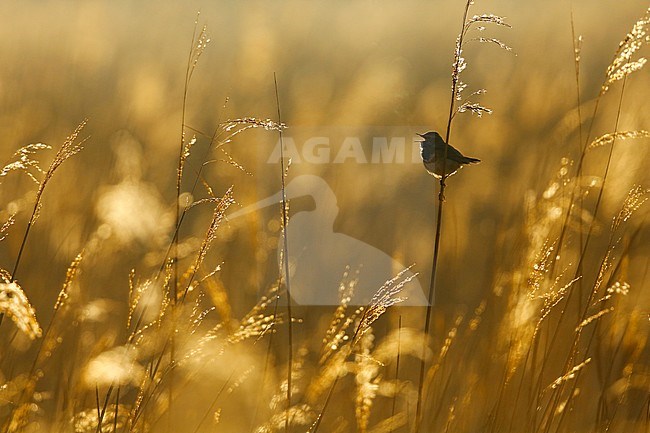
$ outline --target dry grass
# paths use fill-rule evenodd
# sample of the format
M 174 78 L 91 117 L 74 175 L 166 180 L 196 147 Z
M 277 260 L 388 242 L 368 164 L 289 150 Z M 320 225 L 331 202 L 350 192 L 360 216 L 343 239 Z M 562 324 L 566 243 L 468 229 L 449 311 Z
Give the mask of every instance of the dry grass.
M 447 136 L 468 144 L 475 140 L 487 168 L 456 177 L 447 191 L 445 230 L 432 231 L 433 188 L 422 166 L 391 166 L 391 177 L 364 167 L 322 167 L 322 177 L 337 169 L 339 210 L 354 209 L 354 224 L 342 218 L 336 229 L 367 240 L 368 233 L 382 233 L 376 244 L 410 266 L 385 283 L 366 306 L 351 307 L 355 292 L 364 286 L 359 269 L 346 268 L 341 274 L 338 306 L 304 306 L 291 302 L 287 280 L 292 246 L 283 235 L 302 202 L 286 203 L 239 226 L 227 218 L 233 207 L 257 201 L 268 183 L 278 187 L 305 168 L 284 160 L 280 170 L 256 166 L 262 146 L 290 133 L 293 121 L 325 119 L 347 109 L 361 125 L 373 124 L 366 104 L 386 114 L 384 86 L 400 87 L 400 66 L 382 63 L 338 82 L 311 70 L 319 89 L 330 89 L 330 105 L 318 109 L 295 103 L 291 92 L 305 85 L 293 80 L 265 105 L 208 105 L 202 75 L 210 66 L 207 28 L 196 22 L 185 69 L 176 85 L 178 110 L 152 121 L 142 100 L 133 107 L 139 125 L 118 134 L 111 128 L 113 161 L 103 165 L 111 151 L 95 135 L 104 136 L 97 118 L 82 122 L 51 157 L 46 144 L 12 145 L 0 175 L 0 416 L 2 432 L 341 432 L 379 433 L 430 432 L 650 432 L 650 310 L 647 202 L 650 195 L 644 164 L 648 154 L 647 83 L 644 54 L 650 41 L 648 9 L 633 24 L 607 66 L 588 58 L 589 42 L 574 34 L 555 67 L 571 70 L 564 91 L 539 70 L 526 69 L 524 82 L 514 77 L 508 86 L 485 72 L 484 46 L 465 73 L 467 42 L 487 43 L 526 57 L 528 32 L 507 28 L 508 45 L 474 26 L 508 26 L 502 17 L 488 14 L 465 17 L 453 58 L 451 96 L 448 73 L 421 87 L 409 108 L 414 113 L 439 110 L 441 117 L 416 117 L 420 122 L 447 125 Z M 438 303 L 425 308 L 404 306 L 402 289 L 412 280 L 428 278 L 435 235 L 434 278 Z M 240 62 L 264 58 L 265 25 L 255 10 L 247 10 L 249 39 L 242 41 Z M 490 95 L 479 90 L 464 98 L 467 81 L 490 84 Z M 143 101 L 157 94 L 154 81 L 140 81 Z M 415 81 L 431 80 L 430 65 L 412 73 Z M 449 111 L 425 102 L 451 98 Z M 252 70 L 247 66 L 238 76 L 252 86 Z M 289 80 L 291 68 L 278 71 L 279 85 Z M 474 101 L 478 95 L 488 99 L 494 111 Z M 147 140 L 171 142 L 159 151 Z M 226 114 L 257 111 L 260 117 Z M 437 55 L 454 47 L 451 38 Z M 280 267 L 275 259 L 277 248 L 282 249 Z M 485 115 L 480 121 L 462 112 Z M 612 45 L 618 36 L 606 31 Z M 392 10 L 396 23 L 403 16 Z

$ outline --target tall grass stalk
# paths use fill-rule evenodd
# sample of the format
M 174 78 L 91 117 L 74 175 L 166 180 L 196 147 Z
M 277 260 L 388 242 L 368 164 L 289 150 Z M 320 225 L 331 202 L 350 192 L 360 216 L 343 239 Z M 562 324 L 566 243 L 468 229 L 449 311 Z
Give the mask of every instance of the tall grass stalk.
M 40 215 L 43 195 L 46 187 L 60 166 L 68 159 L 83 150 L 83 144 L 89 139 L 86 138 L 77 143 L 78 136 L 87 123 L 87 119 L 84 119 L 76 128 L 70 136 L 68 136 L 57 152 L 53 160 L 46 171 L 41 169 L 36 161 L 31 161 L 27 166 L 18 165 L 19 169 L 23 171 L 33 180 L 38 184 L 38 187 L 32 211 L 24 232 L 16 259 L 12 270 L 10 274 L 10 282 L 16 282 L 19 268 L 31 229 Z M 42 178 L 38 179 L 27 170 L 31 164 L 38 172 L 42 173 Z M 35 150 L 52 148 L 48 145 L 41 144 L 33 146 Z M 3 323 L 4 313 L 0 312 L 0 325 Z
M 291 306 L 292 303 L 290 285 L 289 262 L 288 235 L 287 231 L 288 219 L 288 215 L 286 191 L 286 178 L 287 172 L 285 168 L 283 133 L 281 127 L 278 131 L 281 153 L 280 157 L 281 163 L 281 179 L 282 209 L 281 213 L 282 223 L 282 231 L 283 245 L 282 258 L 280 266 L 284 268 L 280 270 L 280 275 L 284 274 L 283 280 L 286 286 L 287 308 L 287 320 L 288 342 L 287 353 L 288 357 L 287 366 L 287 381 L 285 431 L 289 432 L 289 421 L 292 398 L 292 379 L 293 357 L 293 329 L 292 324 L 293 318 Z M 274 72 L 274 86 L 276 102 L 278 124 L 282 125 L 282 121 L 279 96 L 277 77 Z
M 614 140 L 610 147 L 600 189 L 599 190 L 594 209 L 593 216 L 594 220 L 589 227 L 587 235 L 587 243 L 591 237 L 593 229 L 600 206 L 605 186 L 607 181 L 616 140 L 616 134 Z M 549 433 L 552 424 L 553 417 L 560 400 L 562 387 L 559 387 L 551 401 L 544 411 L 540 427 L 545 425 L 544 433 Z M 565 362 L 564 371 L 568 371 L 578 355 L 578 345 L 582 332 L 582 328 L 578 326 L 572 345 Z M 590 307 L 597 294 L 600 285 L 595 281 L 592 289 L 589 294 L 581 314 L 577 322 L 578 325 L 584 321 L 588 316 Z M 621 89 L 614 128 L 615 134 L 618 130 L 627 77 L 624 77 Z M 603 269 L 609 253 L 613 248 L 613 237 L 614 233 L 612 231 L 608 245 L 608 252 L 603 258 L 601 262 L 600 268 Z M 582 263 L 587 252 L 586 243 L 579 260 L 579 265 Z M 565 416 L 560 416 L 557 428 L 558 430 Z M 572 396 L 570 393 L 566 404 L 571 401 Z M 574 387 L 577 381 L 573 380 L 571 386 Z M 588 353 L 590 344 L 584 352 Z
M 582 36 L 576 36 L 573 9 L 571 12 L 571 28 L 573 52 L 575 76 L 576 94 L 576 103 L 578 119 L 577 123 L 578 127 L 578 139 L 577 141 L 579 154 L 583 154 L 586 150 L 588 143 L 583 141 L 582 108 L 580 69 L 581 62 Z M 582 220 L 580 217 L 578 230 L 579 236 L 579 244 L 581 248 L 583 244 L 583 227 Z M 584 203 L 584 198 L 582 194 L 579 194 L 578 201 L 578 214 L 582 214 Z M 577 286 L 579 299 L 582 299 L 583 281 L 581 278 L 577 283 Z M 582 179 L 583 168 L 582 164 L 576 174 L 577 179 Z M 582 268 L 577 268 L 578 274 L 582 274 Z
M 567 113 L 569 155 L 547 189 L 528 189 L 522 226 L 494 230 L 507 253 L 490 264 L 494 277 L 480 286 L 494 291 L 472 314 L 462 309 L 437 327 L 439 305 L 433 310 L 439 261 L 443 260 L 442 227 L 446 175 L 440 179 L 428 307 L 419 311 L 402 310 L 383 337 L 372 322 L 401 299 L 395 297 L 403 283 L 392 280 L 374 296 L 369 306 L 349 309 L 360 275 L 348 281 L 349 268 L 339 286 L 339 301 L 322 341 L 299 339 L 299 309 L 292 303 L 289 267 L 287 178 L 291 163 L 282 130 L 278 80 L 273 74 L 278 123 L 247 118 L 218 123 L 211 136 L 187 125 L 193 92 L 189 84 L 203 32 L 195 27 L 185 80 L 180 157 L 171 174 L 176 199 L 164 245 L 145 239 L 142 265 L 152 274 L 143 282 L 130 271 L 126 307 L 101 289 L 116 286 L 113 269 L 125 263 L 114 259 L 113 240 L 132 227 L 102 223 L 107 257 L 99 256 L 97 243 L 88 241 L 70 267 L 44 330 L 5 336 L 0 362 L 0 432 L 71 431 L 82 433 L 245 431 L 252 433 L 336 432 L 353 431 L 358 433 L 441 432 L 532 433 L 646 431 L 650 425 L 648 390 L 647 278 L 649 270 L 642 243 L 647 220 L 625 223 L 650 195 L 650 190 L 634 185 L 608 230 L 608 197 L 626 181 L 615 172 L 616 158 L 623 152 L 622 140 L 636 135 L 621 130 L 633 91 L 628 75 L 644 66 L 631 58 L 641 33 L 632 31 L 622 42 L 600 88 L 587 99 L 581 89 L 587 69 L 580 62 L 581 40 L 571 17 L 578 124 L 574 128 L 575 110 Z M 273 239 L 262 230 L 251 244 L 261 262 L 277 247 L 281 260 L 273 264 L 280 277 L 241 319 L 231 299 L 248 299 L 255 261 L 220 256 L 247 237 L 217 230 L 234 198 L 231 187 L 221 198 L 201 173 L 216 160 L 207 159 L 240 131 L 258 126 L 279 132 L 282 210 L 268 227 Z M 38 145 L 23 150 L 22 168 L 38 185 L 37 201 L 24 234 L 21 229 L 15 247 L 21 246 L 12 274 L 0 268 L 0 307 L 16 318 L 10 307 L 18 302 L 12 279 L 33 279 L 40 268 L 28 263 L 32 243 L 47 248 L 60 239 L 70 212 L 56 217 L 49 234 L 35 228 L 48 170 L 38 168 L 30 152 L 47 147 Z M 461 102 L 464 43 L 499 41 L 466 33 L 472 23 L 500 23 L 501 17 L 470 14 L 472 2 L 467 1 L 452 67 L 452 99 L 443 140 L 450 142 L 454 116 L 461 111 L 488 112 L 481 106 Z M 206 232 L 190 231 L 190 210 L 205 204 L 215 208 Z M 222 268 L 205 269 L 212 255 L 231 266 L 230 285 L 217 275 Z M 588 183 L 594 146 L 611 146 L 595 157 L 600 183 Z M 205 137 L 205 155 L 188 154 L 196 141 L 191 132 Z M 518 162 L 528 164 L 540 155 L 525 140 L 527 156 Z M 184 202 L 185 196 L 192 196 L 201 181 L 207 197 Z M 8 204 L 2 215 L 23 209 L 26 199 Z M 252 159 L 259 156 L 258 143 L 246 143 Z M 613 127 L 614 131 L 594 140 L 596 129 Z M 120 312 L 127 313 L 126 324 L 115 321 Z M 506 246 L 512 235 L 518 240 L 512 250 Z M 446 334 L 431 338 L 436 329 L 445 329 Z M 76 278 L 83 259 L 84 279 Z M 104 357 L 127 352 L 116 360 Z M 508 213 L 519 215 L 516 203 Z M 650 11 L 640 23 L 650 23 Z M 278 248 L 276 234 L 284 236 Z M 286 294 L 288 306 L 279 305 Z M 258 347 L 264 337 L 269 346 Z M 109 270 L 106 280 L 97 276 Z
M 174 265 L 174 281 L 172 285 L 172 304 L 177 303 L 178 263 L 177 251 L 179 236 L 179 228 L 181 220 L 181 208 L 180 199 L 182 188 L 182 183 L 185 163 L 189 154 L 189 146 L 186 140 L 186 120 L 188 96 L 191 81 L 199 58 L 202 54 L 208 41 L 205 25 L 197 36 L 200 12 L 196 17 L 186 67 L 182 98 L 181 117 L 181 128 L 179 144 L 179 154 L 177 164 L 176 182 L 175 219 L 175 229 L 172 241 L 174 251 L 172 257 Z
M 650 7 L 645 13 L 634 25 L 632 31 L 625 36 L 614 54 L 613 58 L 604 75 L 603 82 L 595 99 L 594 107 L 581 151 L 576 170 L 576 176 L 580 176 L 582 171 L 596 119 L 598 115 L 602 99 L 615 81 L 624 80 L 632 73 L 642 68 L 645 63 L 645 59 L 633 60 L 632 56 L 649 41 L 646 35 L 648 25 L 650 21 Z M 594 208 L 592 222 L 589 226 L 583 246 L 581 233 L 580 255 L 576 268 L 576 276 L 581 272 L 588 246 L 592 236 L 594 224 L 599 208 L 604 186 L 604 179 L 599 192 L 599 197 Z M 552 263 L 552 270 L 561 252 L 568 227 L 569 220 L 580 184 L 578 181 L 572 190 L 557 245 L 558 255 L 554 256 Z M 576 71 L 576 83 L 579 93 L 579 71 L 580 57 L 574 43 L 574 47 Z M 557 324 L 554 339 L 565 315 L 561 314 Z M 566 300 L 566 305 L 570 302 L 573 292 L 571 290 Z M 611 159 L 611 152 L 605 172 L 608 172 Z M 620 113 L 620 107 L 617 113 L 617 126 Z M 582 137 L 582 127 L 580 126 L 580 134 Z M 615 132 L 614 140 L 618 137 Z
M 11 275 L 11 282 L 16 281 L 16 277 L 23 254 L 31 229 L 39 216 L 42 203 L 42 199 L 46 186 L 52 178 L 55 172 L 67 159 L 81 151 L 83 148 L 83 144 L 87 139 L 83 139 L 80 143 L 76 143 L 79 134 L 86 124 L 88 120 L 84 120 L 79 124 L 75 130 L 65 141 L 56 154 L 54 159 L 40 181 L 32 211 L 24 233 Z
M 397 382 L 399 379 L 400 366 L 401 356 L 401 344 L 402 322 L 402 316 L 400 315 L 398 319 L 398 335 L 396 360 L 395 373 L 395 378 Z M 398 394 L 396 390 L 392 398 L 391 415 L 393 417 L 395 416 L 396 410 L 397 396 Z M 394 430 L 392 425 L 389 433 L 393 433 Z
M 597 219 L 612 159 L 614 145 L 618 136 L 618 128 L 627 77 L 632 73 L 641 69 L 645 63 L 645 59 L 634 60 L 633 55 L 648 42 L 647 33 L 647 28 L 650 22 L 650 7 L 645 13 L 634 25 L 632 29 L 620 43 L 607 70 L 595 101 L 594 107 L 576 170 L 577 181 L 572 190 L 557 245 L 558 254 L 553 257 L 551 271 L 552 273 L 561 251 L 568 227 L 569 219 L 572 213 L 577 191 L 581 188 L 579 181 L 585 159 L 602 98 L 616 81 L 622 80 L 622 85 L 618 108 L 616 114 L 615 127 L 606 165 L 596 201 L 592 213 L 592 220 L 583 243 L 582 232 L 580 238 L 579 256 L 574 276 L 577 277 L 581 274 Z M 558 319 L 549 346 L 553 346 L 558 336 L 573 295 L 573 291 L 569 291 Z M 589 303 L 596 294 L 591 290 L 580 318 L 577 323 L 581 323 L 587 316 L 589 309 Z M 579 53 L 574 47 L 576 68 L 576 82 L 579 87 Z M 578 337 L 574 341 L 574 345 L 567 358 L 565 369 L 569 366 L 573 358 L 577 343 Z M 547 362 L 544 357 L 536 386 L 540 386 Z M 556 396 L 553 408 L 559 403 L 559 391 Z M 581 295 L 578 300 L 579 308 L 582 304 L 583 300 Z M 582 194 L 579 195 L 582 203 Z M 577 292 L 582 295 L 581 291 Z
M 347 358 L 354 353 L 366 333 L 372 333 L 372 325 L 377 320 L 391 307 L 404 301 L 406 298 L 398 296 L 405 285 L 418 275 L 405 275 L 411 268 L 406 268 L 397 274 L 397 276 L 385 282 L 375 293 L 367 306 L 359 307 L 351 316 L 346 319 L 345 324 L 339 329 L 340 337 L 346 336 L 338 341 L 342 346 L 332 350 L 331 346 L 332 342 L 329 342 L 329 348 L 325 345 L 330 355 L 335 351 L 342 355 L 341 359 L 344 363 Z M 316 433 L 320 427 L 325 413 L 329 406 L 334 391 L 342 376 L 338 371 L 331 382 L 324 404 L 306 433 Z M 357 322 L 353 334 L 347 338 L 346 330 L 355 321 Z M 343 300 L 341 307 L 347 305 L 347 301 Z
M 424 355 L 429 341 L 430 329 L 433 307 L 435 300 L 435 292 L 440 250 L 440 240 L 442 236 L 442 223 L 447 175 L 446 166 L 452 123 L 456 114 L 468 111 L 480 117 L 484 113 L 491 113 L 491 110 L 466 99 L 457 106 L 457 101 L 462 101 L 461 94 L 466 85 L 460 83 L 460 75 L 467 65 L 462 56 L 467 34 L 475 23 L 491 23 L 508 27 L 503 18 L 493 15 L 477 15 L 468 19 L 469 10 L 474 3 L 474 0 L 467 0 L 463 11 L 461 29 L 456 39 L 451 76 L 451 89 L 449 109 L 444 139 L 445 143 L 439 187 L 438 204 L 430 281 L 427 299 L 428 303 L 426 310 L 422 356 L 420 363 L 415 423 L 413 428 L 416 432 L 420 431 L 422 420 L 422 410 L 424 402 L 424 389 L 426 362 Z M 501 48 L 510 51 L 509 47 L 497 39 L 480 37 L 471 39 L 470 41 L 485 42 L 495 44 Z M 481 94 L 486 91 L 482 89 L 472 93 L 470 97 Z
M 234 375 L 234 371 L 223 384 L 219 390 L 216 394 L 210 405 L 194 430 L 193 433 L 199 433 L 200 430 L 213 411 L 219 399 L 223 393 L 226 389 L 226 387 L 231 381 Z
M 463 14 L 461 31 L 456 41 L 452 73 L 451 98 L 450 96 L 449 112 L 445 134 L 445 148 L 442 166 L 442 173 L 439 185 L 438 204 L 433 255 L 429 288 L 427 299 L 428 303 L 425 318 L 422 358 L 420 362 L 417 403 L 416 408 L 415 431 L 419 433 L 422 420 L 423 395 L 425 378 L 426 360 L 424 354 L 429 341 L 431 319 L 434 301 L 436 278 L 439 254 L 440 240 L 442 232 L 442 223 L 443 207 L 445 199 L 444 194 L 446 183 L 446 162 L 448 150 L 448 145 L 456 100 L 456 90 L 459 78 L 459 73 L 460 59 L 463 39 L 465 35 L 466 23 L 469 10 L 473 0 L 467 0 Z
M 643 38 L 644 32 L 635 29 L 648 23 L 648 10 L 646 15 L 637 21 L 633 29 L 621 42 L 607 71 L 595 101 L 586 135 L 583 135 L 580 87 L 580 69 L 581 37 L 576 38 L 573 17 L 571 23 L 572 28 L 575 76 L 577 90 L 579 155 L 574 184 L 570 191 L 569 201 L 564 214 L 559 236 L 554 246 L 557 253 L 552 254 L 549 275 L 553 276 L 569 229 L 569 219 L 575 213 L 574 204 L 578 203 L 578 216 L 583 213 L 583 194 L 580 183 L 595 121 L 598 116 L 603 97 L 615 81 L 622 80 L 623 84 L 616 116 L 615 127 L 603 178 L 592 213 L 592 220 L 584 237 L 581 217 L 579 226 L 578 261 L 576 266 L 573 281 L 578 281 L 577 300 L 578 316 L 576 324 L 582 323 L 588 315 L 590 304 L 595 295 L 596 285 L 589 293 L 588 299 L 584 299 L 582 292 L 583 269 L 596 224 L 613 154 L 613 147 L 618 136 L 618 123 L 622 110 L 625 82 L 628 75 L 643 66 L 643 61 L 634 61 L 630 58 L 644 43 Z M 536 399 L 536 403 L 528 408 L 528 417 L 531 421 L 529 428 L 534 431 L 543 428 L 547 431 L 551 428 L 552 420 L 560 402 L 561 390 L 554 391 L 553 397 L 549 399 L 541 421 L 537 420 L 537 408 L 543 405 L 542 399 L 543 391 L 542 385 L 550 358 L 543 355 L 538 371 L 530 373 L 536 378 L 531 389 L 531 398 Z M 559 300 L 562 302 L 558 319 L 552 324 L 548 323 L 550 337 L 546 344 L 547 351 L 556 346 L 564 321 L 568 318 L 574 290 L 570 290 L 565 298 Z M 518 387 L 517 396 L 521 393 L 529 358 L 532 352 L 531 370 L 535 370 L 537 349 L 540 344 L 539 334 L 535 333 L 522 365 L 521 380 Z M 573 340 L 572 347 L 567 356 L 563 371 L 568 371 L 575 362 L 581 332 L 577 332 Z M 511 429 L 517 412 L 519 398 L 516 398 L 510 423 Z M 558 419 L 558 430 L 566 416 L 565 411 Z M 569 404 L 574 396 L 570 393 L 568 399 L 562 403 L 563 407 Z M 577 379 L 571 385 L 573 390 L 577 385 Z M 626 65 L 636 65 L 626 70 Z M 576 374 L 576 378 L 582 373 L 581 369 Z M 591 346 L 593 335 L 587 347 Z M 610 235 L 610 243 L 608 249 L 612 247 Z
M 173 278 L 170 291 L 171 301 L 172 329 L 176 329 L 176 305 L 179 300 L 178 293 L 179 275 L 178 260 L 178 248 L 181 220 L 181 205 L 180 201 L 185 163 L 189 155 L 189 151 L 195 140 L 186 141 L 186 120 L 188 96 L 191 80 L 199 59 L 210 40 L 207 35 L 207 29 L 204 25 L 198 33 L 200 12 L 196 16 L 186 67 L 181 106 L 181 128 L 179 144 L 179 149 L 174 206 L 175 210 L 175 228 L 172 240 L 173 249 L 172 254 Z M 172 368 L 170 372 L 168 389 L 169 395 L 169 418 L 168 429 L 175 430 L 173 411 L 174 376 Z M 170 366 L 174 365 L 176 357 L 176 349 L 175 332 L 171 332 L 169 344 L 170 350 Z
M 61 334 L 63 329 L 69 325 L 70 316 L 65 314 L 61 318 L 61 312 L 67 302 L 69 289 L 73 282 L 78 277 L 79 270 L 83 257 L 83 251 L 77 255 L 68 268 L 65 279 L 56 301 L 53 314 L 48 324 L 39 341 L 39 345 L 29 370 L 26 376 L 29 381 L 27 385 L 23 387 L 16 400 L 14 408 L 10 413 L 8 425 L 14 424 L 19 426 L 23 422 L 19 409 L 22 405 L 27 404 L 33 397 L 36 390 L 36 386 L 41 377 L 40 371 L 45 368 L 44 361 L 51 358 L 55 348 L 61 344 L 62 339 Z

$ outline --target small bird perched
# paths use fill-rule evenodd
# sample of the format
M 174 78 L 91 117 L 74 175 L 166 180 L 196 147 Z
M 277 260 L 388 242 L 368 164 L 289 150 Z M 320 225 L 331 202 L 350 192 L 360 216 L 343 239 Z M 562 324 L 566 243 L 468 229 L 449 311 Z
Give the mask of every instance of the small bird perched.
M 464 156 L 451 145 L 446 145 L 442 137 L 436 132 L 432 131 L 425 134 L 416 134 L 425 139 L 421 143 L 421 154 L 425 168 L 432 175 L 438 179 L 443 178 L 443 160 L 445 153 L 445 147 L 447 147 L 447 157 L 444 166 L 444 177 L 445 179 L 458 171 L 463 165 L 479 163 L 480 159 Z

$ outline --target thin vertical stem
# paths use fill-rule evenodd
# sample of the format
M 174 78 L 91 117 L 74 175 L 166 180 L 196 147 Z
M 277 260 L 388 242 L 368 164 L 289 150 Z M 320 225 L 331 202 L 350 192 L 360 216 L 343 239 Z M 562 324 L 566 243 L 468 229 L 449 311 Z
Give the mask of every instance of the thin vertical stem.
M 17 257 L 15 262 L 14 267 L 11 273 L 11 282 L 16 282 L 16 274 L 18 270 L 21 259 L 31 228 L 34 224 L 40 203 L 46 180 L 43 180 L 36 194 L 36 198 L 32 212 L 23 237 Z
M 593 213 L 593 221 L 596 221 L 609 172 L 612 160 L 614 147 L 616 143 L 616 134 L 614 134 L 614 139 L 611 145 L 600 189 L 596 201 Z M 563 387 L 559 387 L 554 396 L 549 402 L 542 418 L 539 428 L 545 427 L 543 431 L 547 433 L 550 431 L 552 420 L 552 415 L 559 403 L 560 393 Z M 581 333 L 579 332 L 574 339 L 572 347 L 566 359 L 563 371 L 567 371 L 571 363 L 577 354 L 579 339 Z M 623 77 L 621 92 L 616 116 L 614 132 L 618 131 L 627 77 Z M 586 303 L 577 324 L 583 322 L 587 317 L 589 312 L 589 308 L 596 294 L 595 290 L 598 286 L 594 286 L 589 295 Z M 578 264 L 578 268 L 582 264 L 587 252 L 588 245 L 591 238 L 594 222 L 589 227 L 586 239 L 585 245 L 582 249 Z M 566 404 L 569 403 L 573 395 L 570 394 Z M 564 417 L 561 416 L 557 427 L 562 421 Z M 610 234 L 610 240 L 609 245 L 611 246 L 612 239 Z M 601 262 L 600 269 L 605 265 Z M 546 419 L 546 424 L 543 423 Z
M 192 57 L 193 57 L 198 25 L 198 15 L 197 17 L 192 36 L 190 50 L 188 54 L 188 58 L 184 83 L 181 114 L 181 125 L 178 162 L 176 183 L 175 218 L 175 229 L 174 236 L 172 240 L 173 250 L 172 258 L 173 256 L 174 277 L 173 286 L 171 292 L 173 296 L 172 301 L 172 305 L 176 304 L 177 296 L 178 270 L 178 259 L 177 255 L 181 214 L 180 203 L 180 199 L 182 183 L 185 147 L 185 124 L 188 94 L 192 68 Z
M 183 168 L 185 156 L 185 130 L 187 102 L 192 69 L 193 68 L 192 61 L 196 39 L 196 35 L 198 26 L 198 14 L 193 31 L 191 45 L 189 51 L 183 90 L 181 116 L 181 125 L 178 162 L 176 182 L 175 211 L 175 230 L 172 241 L 173 250 L 172 257 L 173 274 L 172 285 L 170 292 L 171 298 L 171 309 L 172 331 L 170 338 L 170 365 L 174 364 L 176 352 L 175 332 L 176 324 L 176 306 L 178 299 L 178 283 L 179 279 L 178 262 L 178 246 L 181 216 L 180 201 L 183 173 Z M 173 403 L 172 405 L 174 381 L 174 374 L 173 369 L 170 372 L 168 393 L 169 403 L 169 418 L 168 429 L 174 431 Z
M 416 413 L 415 427 L 416 433 L 420 428 L 422 419 L 423 393 L 426 364 L 425 356 L 427 343 L 429 339 L 430 327 L 435 291 L 436 278 L 440 244 L 443 210 L 446 173 L 446 162 L 448 151 L 448 144 L 451 131 L 451 126 L 454 115 L 457 87 L 460 73 L 459 69 L 462 50 L 462 46 L 467 27 L 467 16 L 473 0 L 467 0 L 463 14 L 461 30 L 456 41 L 452 74 L 452 79 L 451 94 L 448 118 L 445 136 L 445 148 L 443 156 L 442 171 L 440 182 L 440 191 L 438 197 L 438 207 L 431 276 L 428 295 L 427 299 L 428 303 L 426 310 L 422 356 L 420 367 Z
M 587 146 L 586 141 L 583 146 L 583 133 L 582 122 L 581 99 L 580 76 L 580 63 L 581 41 L 580 39 L 576 39 L 573 11 L 571 11 L 571 27 L 573 44 L 575 72 L 577 106 L 578 122 L 578 130 L 579 134 L 578 139 L 578 143 L 580 154 L 584 153 Z M 583 240 L 582 219 L 581 215 L 583 208 L 583 196 L 580 190 L 578 199 L 578 221 L 579 227 L 578 231 L 579 235 L 579 245 L 582 249 Z M 577 173 L 576 174 L 576 182 L 578 182 L 578 188 L 582 177 L 583 165 L 581 164 Z M 583 282 L 582 278 L 577 282 L 578 286 L 579 299 L 582 299 Z M 582 275 L 582 269 L 578 268 L 577 272 Z
M 282 264 L 284 268 L 284 279 L 287 291 L 287 305 L 288 347 L 287 386 L 286 402 L 285 432 L 289 432 L 289 413 L 291 407 L 292 393 L 292 389 L 293 338 L 292 321 L 291 298 L 289 269 L 288 258 L 288 238 L 287 227 L 288 223 L 286 190 L 285 179 L 286 174 L 285 169 L 283 146 L 283 138 L 282 127 L 279 127 L 279 133 L 281 156 L 281 171 L 282 213 L 283 243 L 283 257 Z M 282 125 L 277 78 L 274 72 L 274 82 L 276 101 L 278 124 Z
M 398 321 L 398 339 L 396 361 L 395 377 L 396 383 L 399 378 L 399 372 L 401 356 L 401 341 L 402 321 L 402 317 L 400 314 Z M 392 403 L 391 418 L 395 417 L 397 394 L 396 390 L 393 396 Z M 391 424 L 390 433 L 393 433 L 394 430 Z
M 115 402 L 113 426 L 113 432 L 117 432 L 118 420 L 118 416 L 120 397 L 120 387 L 118 384 Z

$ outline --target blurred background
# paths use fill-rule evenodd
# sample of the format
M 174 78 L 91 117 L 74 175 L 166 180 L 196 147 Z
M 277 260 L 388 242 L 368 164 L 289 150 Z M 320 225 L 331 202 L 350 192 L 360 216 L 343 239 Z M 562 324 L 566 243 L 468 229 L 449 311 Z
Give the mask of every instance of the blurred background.
M 159 266 L 174 222 L 175 174 L 181 132 L 184 80 L 198 10 L 198 31 L 205 23 L 210 40 L 194 71 L 187 98 L 185 122 L 198 136 L 189 161 L 184 191 L 192 190 L 194 176 L 204 160 L 215 160 L 202 173 L 219 196 L 233 184 L 237 208 L 246 207 L 280 190 L 280 165 L 267 163 L 278 142 L 278 132 L 257 129 L 241 133 L 218 151 L 208 149 L 210 137 L 221 121 L 249 116 L 277 120 L 274 73 L 277 80 L 285 137 L 331 137 L 332 156 L 337 153 L 345 136 L 357 137 L 369 160 L 374 136 L 405 138 L 407 154 L 405 163 L 292 164 L 286 181 L 302 174 L 315 174 L 326 181 L 337 198 L 338 213 L 332 229 L 377 248 L 418 273 L 422 287 L 428 287 L 435 226 L 436 182 L 409 153 L 415 134 L 433 130 L 444 132 L 449 107 L 451 62 L 464 1 L 243 2 L 93 1 L 0 1 L 0 161 L 8 162 L 20 146 L 41 141 L 57 148 L 82 120 L 87 118 L 85 150 L 61 166 L 45 194 L 41 216 L 32 232 L 18 277 L 43 324 L 47 322 L 70 260 L 93 239 L 99 246 L 82 275 L 83 299 L 106 302 L 112 315 L 125 316 L 130 268 L 145 276 Z M 443 310 L 472 309 L 493 292 L 501 272 L 517 260 L 529 201 L 556 180 L 559 169 L 579 156 L 578 105 L 571 26 L 573 16 L 576 35 L 582 35 L 580 90 L 583 118 L 588 116 L 616 47 L 648 5 L 644 1 L 547 1 L 543 5 L 501 0 L 476 2 L 472 12 L 506 16 L 511 28 L 487 26 L 486 36 L 496 37 L 514 49 L 511 54 L 491 44 L 469 44 L 464 53 L 468 66 L 461 79 L 469 85 L 466 93 L 487 89 L 477 100 L 495 112 L 480 118 L 465 112 L 454 120 L 450 142 L 467 155 L 483 161 L 449 179 L 436 304 Z M 223 263 L 220 277 L 237 317 L 246 312 L 276 276 L 280 206 L 269 206 L 223 226 L 208 267 Z M 605 232 L 628 190 L 635 184 L 649 185 L 647 139 L 617 143 L 610 175 L 615 180 L 604 193 L 600 228 Z M 0 247 L 0 267 L 11 269 L 32 204 L 35 185 L 27 177 L 15 174 L 2 180 L 0 220 L 18 211 L 16 226 Z M 618 130 L 649 129 L 648 104 L 650 77 L 645 70 L 629 78 Z M 206 206 L 189 215 L 180 237 L 189 251 L 196 247 L 212 212 Z M 613 131 L 620 87 L 614 87 L 606 96 L 591 138 Z M 639 250 L 631 269 L 630 282 L 644 283 L 650 250 Z M 607 156 L 606 147 L 589 152 L 584 173 L 599 176 Z M 291 215 L 316 208 L 317 203 L 304 196 L 292 202 Z M 648 227 L 641 227 L 639 244 L 650 241 Z M 206 197 L 205 190 L 199 185 L 192 196 Z M 44 167 L 52 155 L 43 153 Z M 639 302 L 648 304 L 647 290 Z

